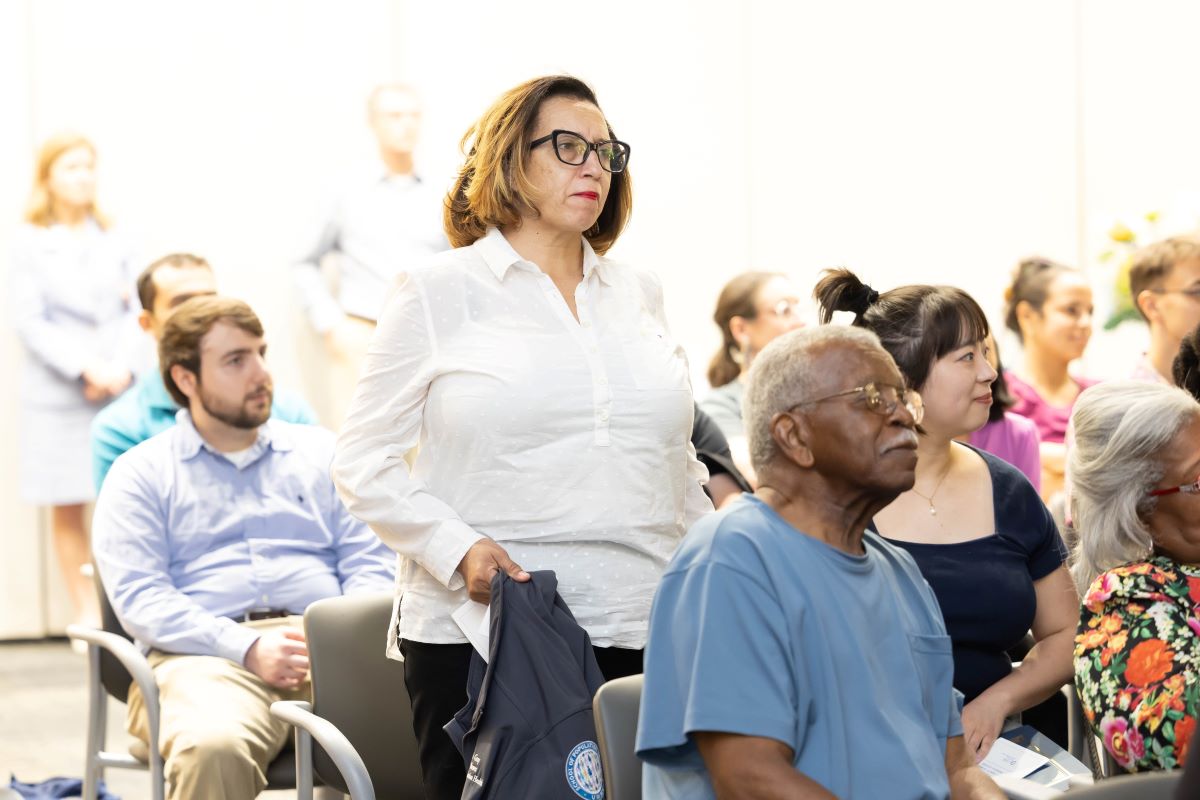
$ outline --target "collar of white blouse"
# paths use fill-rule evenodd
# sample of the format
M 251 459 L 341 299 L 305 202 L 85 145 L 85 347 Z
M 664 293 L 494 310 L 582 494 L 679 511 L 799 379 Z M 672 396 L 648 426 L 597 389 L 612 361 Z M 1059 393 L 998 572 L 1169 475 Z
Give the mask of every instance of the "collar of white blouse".
M 480 253 L 489 269 L 502 282 L 509 271 L 513 266 L 521 269 L 541 271 L 537 265 L 521 257 L 497 228 L 490 227 L 484 237 L 475 242 L 473 246 Z M 602 261 L 585 237 L 581 237 L 583 249 L 583 275 L 585 282 L 594 270 L 598 278 L 606 285 L 612 285 L 611 277 L 608 273 L 609 265 Z

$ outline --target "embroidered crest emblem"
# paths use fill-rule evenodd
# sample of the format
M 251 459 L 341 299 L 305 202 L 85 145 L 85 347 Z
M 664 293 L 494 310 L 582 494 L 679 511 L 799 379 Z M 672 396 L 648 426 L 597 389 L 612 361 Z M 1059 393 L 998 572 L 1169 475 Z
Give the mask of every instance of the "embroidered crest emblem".
M 587 740 L 575 746 L 566 759 L 565 769 L 567 782 L 575 794 L 584 800 L 604 800 L 605 794 L 602 767 L 598 745 L 593 741 Z

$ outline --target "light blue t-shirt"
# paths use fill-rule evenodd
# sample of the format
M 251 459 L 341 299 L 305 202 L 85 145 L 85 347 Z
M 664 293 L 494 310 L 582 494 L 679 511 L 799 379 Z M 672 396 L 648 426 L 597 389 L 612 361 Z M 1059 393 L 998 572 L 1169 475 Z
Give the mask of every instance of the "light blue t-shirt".
M 776 739 L 794 750 L 794 767 L 841 798 L 945 798 L 950 795 L 944 760 L 947 738 L 961 735 L 960 696 L 954 691 L 952 650 L 935 597 L 910 556 L 869 531 L 864 536 L 865 556 L 854 557 L 797 531 L 761 501 L 749 495 L 729 509 L 702 519 L 690 530 L 668 568 L 653 602 L 645 661 L 645 679 L 636 749 L 644 761 L 643 794 L 646 800 L 714 798 L 711 782 L 690 733 L 716 731 Z

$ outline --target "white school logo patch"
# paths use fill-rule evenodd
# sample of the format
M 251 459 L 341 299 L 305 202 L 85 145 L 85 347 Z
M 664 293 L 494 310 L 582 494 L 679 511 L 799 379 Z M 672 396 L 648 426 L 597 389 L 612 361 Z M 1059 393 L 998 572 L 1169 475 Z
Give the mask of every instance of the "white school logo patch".
M 576 795 L 584 800 L 604 800 L 605 794 L 601 760 L 598 745 L 593 741 L 587 740 L 575 746 L 566 759 L 565 769 L 567 782 Z

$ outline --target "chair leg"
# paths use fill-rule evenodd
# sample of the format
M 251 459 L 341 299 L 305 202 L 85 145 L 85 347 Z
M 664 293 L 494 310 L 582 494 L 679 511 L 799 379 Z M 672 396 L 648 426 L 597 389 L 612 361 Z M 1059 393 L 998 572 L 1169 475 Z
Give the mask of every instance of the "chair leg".
M 98 754 L 106 748 L 107 694 L 100 680 L 100 649 L 97 645 L 88 643 L 89 672 L 88 685 L 88 714 L 87 749 L 82 794 L 82 800 L 96 800 L 98 793 L 98 785 L 103 776 L 103 768 Z
M 296 776 L 297 794 L 297 800 L 313 800 L 314 794 L 313 786 L 312 737 L 307 731 L 297 726 L 295 733 Z

